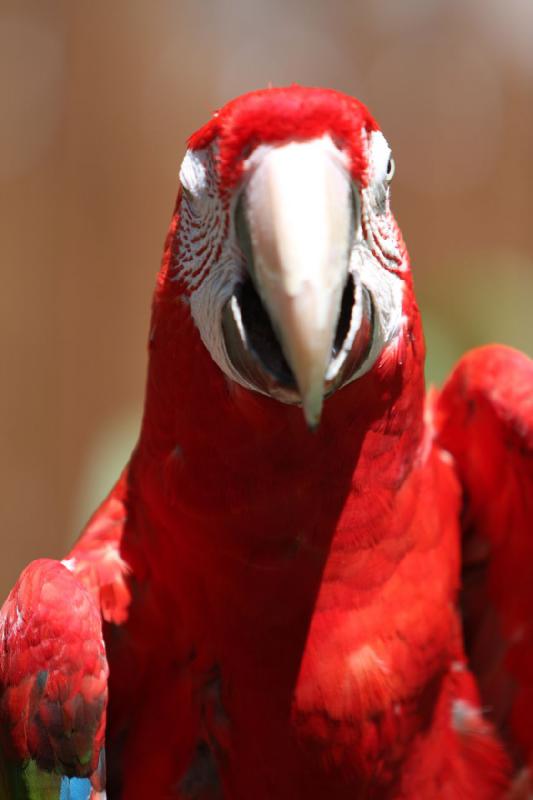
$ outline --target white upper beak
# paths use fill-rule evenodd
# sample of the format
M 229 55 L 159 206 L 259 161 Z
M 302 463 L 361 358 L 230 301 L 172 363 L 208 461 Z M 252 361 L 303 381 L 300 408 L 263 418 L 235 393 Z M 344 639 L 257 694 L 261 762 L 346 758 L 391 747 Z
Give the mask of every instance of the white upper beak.
M 330 360 L 340 309 L 343 290 L 347 280 L 353 225 L 350 176 L 345 158 L 328 137 L 274 147 L 260 153 L 245 191 L 245 209 L 253 253 L 252 278 L 268 313 L 286 359 L 295 377 L 307 422 L 311 428 L 318 424 L 323 403 L 325 374 Z

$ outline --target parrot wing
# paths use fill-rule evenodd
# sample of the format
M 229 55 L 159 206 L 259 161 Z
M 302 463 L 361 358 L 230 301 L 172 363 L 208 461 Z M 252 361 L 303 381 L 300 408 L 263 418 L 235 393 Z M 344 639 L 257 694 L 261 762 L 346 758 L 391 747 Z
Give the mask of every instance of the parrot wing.
M 0 797 L 4 800 L 92 800 L 105 797 L 104 735 L 106 718 L 108 669 L 103 638 L 100 612 L 92 597 L 66 566 L 58 561 L 43 559 L 31 563 L 23 572 L 0 611 Z
M 517 766 L 533 763 L 533 568 L 533 361 L 518 351 L 502 346 L 488 346 L 471 351 L 461 359 L 434 403 L 434 420 L 438 445 L 452 456 L 463 488 L 463 549 L 462 606 L 465 642 L 471 667 L 476 675 L 488 716 L 492 717 Z
M 128 468 L 126 468 L 109 494 L 92 516 L 80 537 L 64 561 L 79 581 L 92 596 L 102 615 L 104 622 L 119 625 L 127 621 L 131 595 L 128 579 L 130 568 L 121 555 L 122 540 L 128 517 L 127 506 L 128 484 Z

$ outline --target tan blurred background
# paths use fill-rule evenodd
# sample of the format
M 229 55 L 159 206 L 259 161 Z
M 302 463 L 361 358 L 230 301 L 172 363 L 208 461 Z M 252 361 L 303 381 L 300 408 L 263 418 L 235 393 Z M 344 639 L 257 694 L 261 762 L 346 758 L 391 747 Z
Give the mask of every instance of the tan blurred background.
M 533 249 L 533 3 L 529 0 L 336 0 L 326 3 L 313 0 L 90 0 L 0 0 L 0 73 L 1 377 L 1 526 L 0 593 L 3 597 L 23 565 L 36 556 L 61 554 L 117 474 L 136 437 L 142 404 L 150 296 L 174 197 L 185 138 L 220 104 L 247 89 L 293 82 L 331 86 L 356 95 L 369 104 L 394 148 L 397 169 L 392 200 L 412 256 L 429 343 L 428 378 L 440 381 L 456 357 L 469 346 L 496 339 L 532 351 Z

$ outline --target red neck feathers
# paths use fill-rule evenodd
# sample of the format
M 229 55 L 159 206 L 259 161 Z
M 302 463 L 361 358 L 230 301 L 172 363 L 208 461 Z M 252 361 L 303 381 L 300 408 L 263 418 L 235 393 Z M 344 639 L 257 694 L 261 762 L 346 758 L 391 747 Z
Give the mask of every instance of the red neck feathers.
M 181 293 L 169 267 L 176 257 L 177 211 L 172 222 L 155 296 L 150 339 L 150 358 L 144 418 L 140 441 L 133 458 L 131 477 L 154 516 L 172 537 L 172 528 L 203 528 L 211 544 L 230 550 L 259 546 L 267 549 L 282 540 L 289 549 L 299 534 L 302 522 L 313 518 L 317 509 L 330 516 L 328 531 L 315 529 L 325 545 L 351 492 L 353 498 L 380 489 L 393 493 L 408 475 L 422 439 L 424 390 L 423 366 L 424 352 L 419 314 L 414 300 L 410 275 L 405 277 L 404 310 L 409 322 L 394 345 L 386 348 L 370 372 L 327 398 L 319 430 L 309 432 L 300 409 L 247 390 L 230 381 L 215 364 L 201 340 L 190 313 L 187 297 Z

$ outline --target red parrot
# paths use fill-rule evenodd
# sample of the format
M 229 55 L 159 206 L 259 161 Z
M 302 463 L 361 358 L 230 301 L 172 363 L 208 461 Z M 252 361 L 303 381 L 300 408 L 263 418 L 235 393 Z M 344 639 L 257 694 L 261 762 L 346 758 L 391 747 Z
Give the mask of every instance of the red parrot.
M 103 791 L 104 721 L 107 800 L 160 800 L 338 800 L 499 800 L 531 796 L 528 767 L 533 751 L 533 361 L 509 348 L 490 346 L 465 355 L 440 393 L 425 396 L 423 336 L 406 247 L 390 209 L 391 150 L 369 111 L 359 101 L 331 90 L 294 86 L 249 93 L 227 104 L 190 139 L 153 303 L 145 409 L 140 439 L 122 476 L 63 563 L 40 561 L 28 566 L 1 611 L 0 670 L 4 797 L 98 797 Z M 54 776 L 56 789 L 47 794 L 45 780 Z

